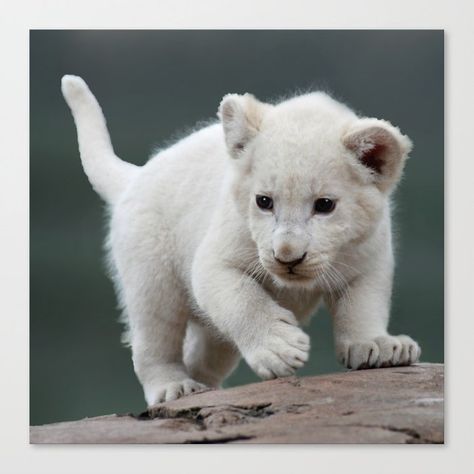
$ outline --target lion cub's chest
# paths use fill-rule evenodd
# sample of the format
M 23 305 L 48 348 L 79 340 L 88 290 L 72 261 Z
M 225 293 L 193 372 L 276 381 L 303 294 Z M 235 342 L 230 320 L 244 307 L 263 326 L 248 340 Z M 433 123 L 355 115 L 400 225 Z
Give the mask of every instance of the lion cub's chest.
M 279 288 L 272 285 L 267 288 L 267 289 L 273 296 L 276 301 L 283 307 L 291 311 L 300 323 L 306 320 L 315 313 L 322 298 L 322 293 L 316 290 L 309 291 L 287 288 Z

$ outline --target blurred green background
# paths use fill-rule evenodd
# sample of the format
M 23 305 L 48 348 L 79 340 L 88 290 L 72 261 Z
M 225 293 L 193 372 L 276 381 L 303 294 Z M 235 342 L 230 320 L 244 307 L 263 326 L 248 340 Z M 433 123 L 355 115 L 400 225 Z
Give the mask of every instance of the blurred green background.
M 443 362 L 443 110 L 444 40 L 442 31 L 118 31 L 57 31 L 30 32 L 30 188 L 31 222 L 30 409 L 32 425 L 110 413 L 137 412 L 146 408 L 141 389 L 133 371 L 129 350 L 120 345 L 121 327 L 111 282 L 105 276 L 102 246 L 105 230 L 103 206 L 82 172 L 72 117 L 60 93 L 60 78 L 65 73 L 81 75 L 88 83 L 104 109 L 117 155 L 128 161 L 143 165 L 155 146 L 166 144 L 199 121 L 214 117 L 223 94 L 251 92 L 263 100 L 310 89 L 325 89 L 363 114 L 389 120 L 410 136 L 416 145 L 396 196 L 395 219 L 397 250 L 397 265 L 391 325 L 393 333 L 408 333 L 421 343 L 424 361 Z M 300 374 L 317 374 L 341 370 L 335 360 L 330 317 L 322 310 L 307 329 L 312 337 L 312 358 Z M 258 380 L 243 362 L 226 384 L 230 386 Z

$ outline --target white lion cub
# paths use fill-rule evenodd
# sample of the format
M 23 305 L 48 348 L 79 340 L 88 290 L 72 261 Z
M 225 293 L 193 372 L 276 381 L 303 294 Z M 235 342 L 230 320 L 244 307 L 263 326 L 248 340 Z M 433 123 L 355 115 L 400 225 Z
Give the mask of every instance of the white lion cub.
M 394 263 L 391 238 L 390 196 L 400 178 L 412 142 L 388 122 L 371 118 L 360 118 L 350 109 L 321 92 L 299 96 L 275 105 L 260 102 L 251 95 L 226 94 L 219 107 L 220 122 L 198 130 L 155 156 L 142 167 L 123 162 L 114 153 L 100 106 L 83 80 L 75 75 L 62 78 L 62 91 L 76 122 L 82 164 L 93 187 L 111 208 L 111 218 L 108 244 L 117 290 L 125 311 L 134 366 L 149 406 L 221 384 L 242 356 L 257 375 L 265 379 L 291 375 L 307 361 L 311 341 L 298 324 L 313 313 L 322 299 L 332 313 L 337 357 L 342 364 L 353 369 L 412 364 L 419 359 L 420 347 L 408 336 L 387 334 Z

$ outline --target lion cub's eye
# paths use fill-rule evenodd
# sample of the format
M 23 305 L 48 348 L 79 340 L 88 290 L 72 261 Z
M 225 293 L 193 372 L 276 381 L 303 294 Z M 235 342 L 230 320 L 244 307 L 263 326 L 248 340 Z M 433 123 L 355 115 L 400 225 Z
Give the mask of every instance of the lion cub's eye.
M 315 201 L 314 206 L 314 212 L 316 213 L 327 214 L 333 211 L 335 207 L 336 203 L 332 200 L 328 198 L 320 198 Z
M 257 195 L 256 198 L 256 202 L 259 208 L 263 209 L 264 210 L 271 210 L 273 207 L 273 200 L 269 197 L 261 195 Z

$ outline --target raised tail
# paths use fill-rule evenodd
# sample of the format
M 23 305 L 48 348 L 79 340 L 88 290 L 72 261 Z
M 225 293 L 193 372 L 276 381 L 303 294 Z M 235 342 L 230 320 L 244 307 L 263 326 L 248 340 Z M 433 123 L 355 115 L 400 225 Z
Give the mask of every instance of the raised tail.
M 137 171 L 139 167 L 123 161 L 116 156 L 113 149 L 103 113 L 101 107 L 83 79 L 77 76 L 65 75 L 61 83 L 63 95 L 72 112 L 76 126 L 81 159 L 84 170 L 95 191 L 108 203 L 114 203 Z

